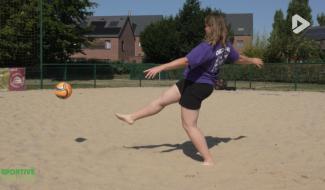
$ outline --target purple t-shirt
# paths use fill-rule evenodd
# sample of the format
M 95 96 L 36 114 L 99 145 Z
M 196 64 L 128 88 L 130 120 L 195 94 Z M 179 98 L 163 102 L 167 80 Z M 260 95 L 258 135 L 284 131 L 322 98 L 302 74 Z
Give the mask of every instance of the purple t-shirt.
M 184 75 L 185 79 L 192 81 L 196 83 L 206 83 L 214 85 L 218 77 L 220 66 L 224 64 L 227 59 L 233 62 L 237 61 L 239 58 L 239 53 L 232 47 L 231 43 L 227 43 L 225 48 L 219 43 L 214 46 L 211 45 L 206 42 L 202 42 L 189 52 L 186 56 L 188 60 L 188 65 L 184 71 Z

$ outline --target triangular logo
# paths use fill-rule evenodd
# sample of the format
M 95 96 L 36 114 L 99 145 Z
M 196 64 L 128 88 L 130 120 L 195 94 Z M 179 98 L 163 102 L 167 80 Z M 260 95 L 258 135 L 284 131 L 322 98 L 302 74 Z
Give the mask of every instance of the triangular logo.
M 310 26 L 310 22 L 309 22 L 300 16 L 301 15 L 295 14 L 296 15 L 292 16 L 292 29 L 295 34 L 299 34 L 302 31 Z M 301 23 L 300 27 L 299 25 L 298 27 L 298 23 Z

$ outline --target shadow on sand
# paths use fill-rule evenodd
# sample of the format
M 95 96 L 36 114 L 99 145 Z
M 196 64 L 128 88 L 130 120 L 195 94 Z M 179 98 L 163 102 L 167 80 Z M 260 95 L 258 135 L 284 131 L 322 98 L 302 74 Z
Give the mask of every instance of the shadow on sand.
M 129 146 L 124 146 L 125 148 L 140 149 L 151 149 L 163 147 L 167 147 L 168 149 L 161 151 L 161 153 L 165 153 L 170 152 L 177 150 L 182 150 L 185 155 L 193 159 L 193 160 L 202 161 L 203 161 L 203 159 L 198 153 L 191 141 L 187 141 L 181 144 L 169 144 L 149 145 L 139 146 L 135 146 L 127 147 Z M 227 143 L 234 140 L 239 140 L 243 138 L 246 138 L 246 136 L 241 136 L 234 138 L 227 137 L 225 138 L 216 137 L 206 136 L 205 139 L 206 137 L 207 144 L 209 149 L 213 147 L 218 145 L 219 143 L 224 142 L 222 143 Z

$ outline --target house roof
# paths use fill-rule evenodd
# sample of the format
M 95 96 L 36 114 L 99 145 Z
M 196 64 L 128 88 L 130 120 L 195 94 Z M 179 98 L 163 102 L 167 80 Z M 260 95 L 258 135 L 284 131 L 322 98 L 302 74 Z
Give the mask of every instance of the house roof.
M 134 31 L 135 36 L 140 36 L 140 34 L 146 27 L 152 23 L 159 21 L 163 19 L 163 16 L 161 15 L 138 15 L 136 16 L 130 16 L 130 18 Z
M 88 34 L 88 36 L 107 37 L 118 37 L 127 20 L 128 16 L 91 16 L 89 17 L 88 17 L 86 22 L 88 26 L 92 26 L 93 28 L 92 32 Z M 154 22 L 156 22 L 160 20 L 162 20 L 163 16 L 161 15 L 138 15 L 136 16 L 131 16 L 129 17 L 131 22 L 134 33 L 135 36 L 139 36 L 142 31 L 149 25 Z
M 226 14 L 226 22 L 231 25 L 232 31 L 233 31 L 235 36 L 253 36 L 253 14 L 249 13 L 246 13 L 242 14 Z
M 92 27 L 92 31 L 86 36 L 92 36 L 111 37 L 118 37 L 124 26 L 127 20 L 127 17 L 125 16 L 91 16 L 87 18 L 87 26 L 91 26 Z
M 88 26 L 93 26 L 93 31 L 87 35 L 89 36 L 104 37 L 118 37 L 127 20 L 128 16 L 92 16 L 88 17 L 86 22 Z M 246 14 L 226 14 L 226 20 L 228 24 L 230 24 L 235 36 L 253 36 L 253 14 L 248 13 Z M 159 21 L 163 19 L 163 15 L 135 15 L 129 17 L 134 31 L 134 36 L 139 36 L 144 29 L 149 25 L 154 22 Z
M 316 27 L 311 27 L 307 29 L 304 33 L 304 37 L 305 36 L 311 39 L 319 41 L 325 40 L 325 26 L 314 26 Z

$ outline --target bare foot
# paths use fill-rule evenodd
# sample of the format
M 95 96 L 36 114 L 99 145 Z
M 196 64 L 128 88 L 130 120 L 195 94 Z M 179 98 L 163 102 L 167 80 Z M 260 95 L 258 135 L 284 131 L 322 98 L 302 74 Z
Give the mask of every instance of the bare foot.
M 207 166 L 214 166 L 214 162 L 212 161 L 204 161 L 202 165 Z
M 122 121 L 123 121 L 129 124 L 130 125 L 131 125 L 135 122 L 134 121 L 131 117 L 130 115 L 124 115 L 117 113 L 115 113 L 115 116 Z

